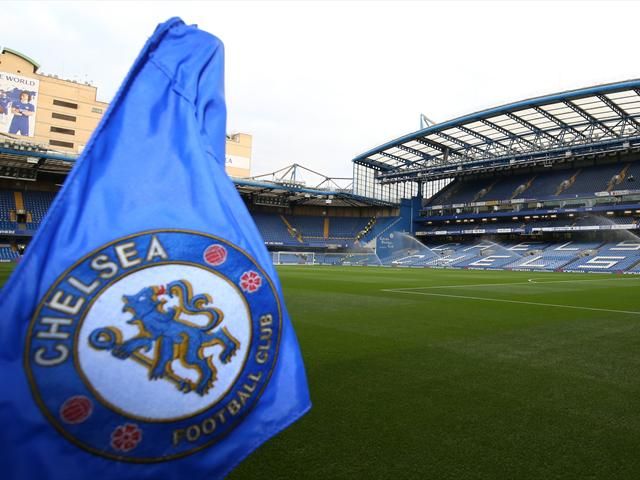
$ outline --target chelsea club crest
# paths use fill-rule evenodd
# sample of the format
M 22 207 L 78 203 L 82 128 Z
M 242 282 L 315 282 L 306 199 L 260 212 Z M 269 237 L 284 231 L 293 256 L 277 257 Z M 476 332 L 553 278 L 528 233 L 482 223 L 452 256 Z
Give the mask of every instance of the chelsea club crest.
M 34 395 L 41 409 L 58 431 L 75 444 L 98 455 L 123 461 L 148 462 L 168 460 L 190 454 L 211 445 L 237 427 L 259 398 L 269 379 L 276 360 L 281 332 L 281 312 L 278 294 L 270 278 L 247 253 L 223 239 L 196 232 L 173 230 L 161 230 L 141 233 L 112 242 L 84 257 L 60 276 L 43 298 L 31 322 L 25 354 L 25 365 Z

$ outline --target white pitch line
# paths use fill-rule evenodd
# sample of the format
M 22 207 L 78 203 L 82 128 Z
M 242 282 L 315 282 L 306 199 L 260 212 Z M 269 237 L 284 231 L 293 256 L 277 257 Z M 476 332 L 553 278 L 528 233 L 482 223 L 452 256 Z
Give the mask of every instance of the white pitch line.
M 413 295 L 433 296 L 455 298 L 485 301 L 507 303 L 531 305 L 538 306 L 573 309 L 593 311 L 600 311 L 604 312 L 640 315 L 640 312 L 608 309 L 592 307 L 585 307 L 568 305 L 521 301 L 491 298 L 470 296 L 466 296 L 423 292 L 403 291 L 397 290 L 383 289 L 382 291 L 394 293 L 415 294 Z
M 610 278 L 606 279 L 602 278 L 598 279 L 574 280 L 563 280 L 541 281 L 537 281 L 534 279 L 530 279 L 526 282 L 507 282 L 499 283 L 477 284 L 449 285 L 428 286 L 420 287 L 410 287 L 394 289 L 384 289 L 381 291 L 397 291 L 418 290 L 431 289 L 454 288 L 477 287 L 502 286 L 521 285 L 539 285 L 557 283 L 567 283 L 590 282 L 603 282 L 640 280 L 640 277 L 635 278 Z

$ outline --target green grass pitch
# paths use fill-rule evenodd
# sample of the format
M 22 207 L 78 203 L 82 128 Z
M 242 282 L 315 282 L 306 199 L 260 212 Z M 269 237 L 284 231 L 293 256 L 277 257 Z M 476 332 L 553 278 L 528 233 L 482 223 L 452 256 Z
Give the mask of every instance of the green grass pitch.
M 630 276 L 449 270 L 295 266 L 278 268 L 287 305 L 303 350 L 314 406 L 309 414 L 255 452 L 229 476 L 233 480 L 264 478 L 277 479 L 392 479 L 538 479 L 567 478 L 572 479 L 637 478 L 640 467 L 640 277 Z

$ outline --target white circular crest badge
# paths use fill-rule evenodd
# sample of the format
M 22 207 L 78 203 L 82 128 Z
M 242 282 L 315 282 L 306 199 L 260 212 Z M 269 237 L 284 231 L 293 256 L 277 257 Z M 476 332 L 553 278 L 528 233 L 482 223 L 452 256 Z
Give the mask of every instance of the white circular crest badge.
M 211 445 L 237 426 L 259 398 L 268 381 L 277 356 L 281 326 L 281 312 L 277 293 L 270 279 L 250 256 L 223 239 L 195 232 L 169 230 L 140 233 L 111 243 L 84 257 L 62 275 L 45 295 L 31 323 L 25 360 L 33 392 L 45 415 L 62 434 L 74 443 L 92 452 L 109 458 L 132 461 L 161 461 L 183 456 Z

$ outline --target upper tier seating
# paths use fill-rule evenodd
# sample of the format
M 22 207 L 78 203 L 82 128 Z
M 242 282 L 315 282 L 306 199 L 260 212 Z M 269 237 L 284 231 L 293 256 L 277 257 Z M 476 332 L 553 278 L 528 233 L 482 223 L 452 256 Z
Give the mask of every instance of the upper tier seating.
M 589 193 L 606 191 L 611 180 L 622 171 L 626 165 L 621 164 L 598 166 L 581 169 L 580 173 L 576 176 L 575 182 L 562 193 L 564 195 L 577 195 L 585 193 Z
M 568 182 L 579 171 L 575 170 L 565 170 L 540 172 L 527 190 L 523 193 L 522 198 L 530 198 L 534 199 L 554 196 L 562 186 L 563 182 Z
M 623 182 L 615 186 L 613 190 L 640 190 L 640 162 L 635 162 L 630 164 Z
M 554 170 L 512 175 L 506 174 L 499 176 L 469 180 L 457 180 L 451 183 L 429 200 L 428 205 L 448 205 L 483 201 L 506 200 L 517 198 L 535 199 L 550 198 L 565 198 L 578 197 L 582 195 L 592 195 L 597 192 L 612 190 L 633 189 L 640 189 L 640 162 L 632 162 L 586 167 L 574 169 Z M 629 178 L 639 183 L 630 182 Z

